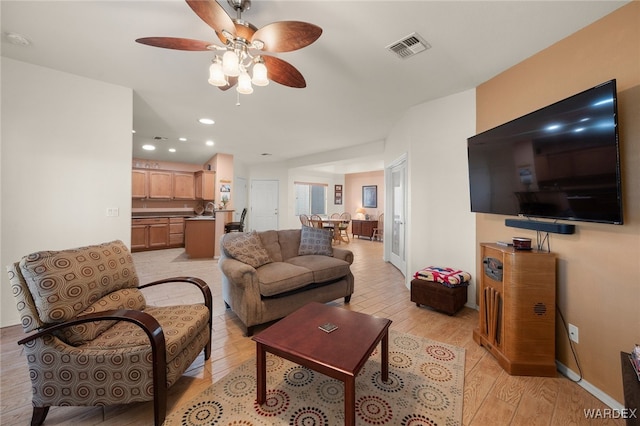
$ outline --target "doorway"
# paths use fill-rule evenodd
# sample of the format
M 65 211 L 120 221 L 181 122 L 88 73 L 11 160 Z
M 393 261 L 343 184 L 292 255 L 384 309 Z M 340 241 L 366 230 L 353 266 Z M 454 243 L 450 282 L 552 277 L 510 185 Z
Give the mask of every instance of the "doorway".
M 407 203 L 407 192 L 406 153 L 387 167 L 386 180 L 386 188 L 391 189 L 386 192 L 387 201 L 386 205 L 389 205 L 390 214 L 385 216 L 390 219 L 386 220 L 385 228 L 390 229 L 391 238 L 384 240 L 389 242 L 385 247 L 385 253 L 388 249 L 389 255 L 389 260 L 406 278 L 406 227 L 405 227 Z
M 278 214 L 279 192 L 279 182 L 276 180 L 252 180 L 250 196 L 251 202 L 251 212 L 250 217 L 251 229 L 257 231 L 274 230 L 278 229 Z

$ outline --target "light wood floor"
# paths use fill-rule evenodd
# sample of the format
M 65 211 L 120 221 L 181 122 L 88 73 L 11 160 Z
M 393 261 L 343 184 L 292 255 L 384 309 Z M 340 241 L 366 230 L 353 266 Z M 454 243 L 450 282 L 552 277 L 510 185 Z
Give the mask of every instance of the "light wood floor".
M 355 278 L 355 293 L 346 308 L 392 319 L 392 329 L 463 347 L 466 351 L 463 421 L 463 425 L 571 425 L 608 424 L 623 425 L 621 421 L 586 420 L 583 409 L 608 408 L 576 384 L 560 375 L 556 378 L 518 377 L 506 375 L 489 353 L 472 341 L 472 330 L 477 326 L 478 312 L 467 307 L 452 317 L 413 304 L 401 274 L 391 265 L 382 261 L 382 243 L 365 240 L 356 240 L 340 246 L 352 249 L 356 258 L 352 268 Z M 187 373 L 170 389 L 168 412 L 170 413 L 237 366 L 255 355 L 255 345 L 251 339 L 243 336 L 239 321 L 231 311 L 225 310 L 221 297 L 220 274 L 215 260 L 188 260 L 181 249 L 166 250 L 133 254 L 142 283 L 169 276 L 188 275 L 205 279 L 211 287 L 214 299 L 213 350 L 211 359 L 205 363 L 202 355 L 196 360 Z M 30 385 L 25 357 L 16 342 L 24 336 L 20 325 L 0 329 L 1 380 L 0 397 L 0 425 L 29 425 L 32 409 L 31 404 Z M 113 407 L 52 407 L 44 425 L 76 424 L 81 425 L 153 425 L 152 402 Z M 168 285 L 160 291 L 153 290 L 146 293 L 149 304 L 171 304 L 197 301 L 197 293 Z M 344 306 L 340 299 L 332 304 Z

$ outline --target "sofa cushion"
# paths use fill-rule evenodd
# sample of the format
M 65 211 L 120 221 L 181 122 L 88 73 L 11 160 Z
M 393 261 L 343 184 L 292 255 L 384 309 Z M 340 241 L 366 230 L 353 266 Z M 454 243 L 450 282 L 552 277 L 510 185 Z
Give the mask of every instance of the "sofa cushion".
M 302 225 L 300 247 L 299 245 L 298 255 L 319 255 L 332 256 L 333 252 L 332 243 L 333 235 L 333 231 L 329 229 L 317 228 Z
M 283 261 L 279 239 L 278 231 L 274 230 L 269 230 L 267 231 L 263 231 L 258 233 L 261 240 L 263 246 L 267 252 L 269 256 L 273 262 L 279 262 Z
M 123 242 L 117 240 L 103 244 L 58 251 L 42 251 L 25 256 L 20 262 L 20 270 L 31 293 L 41 320 L 46 323 L 53 323 L 66 321 L 74 317 L 105 295 L 119 289 L 137 287 L 139 283 L 131 254 Z
M 262 242 L 255 230 L 250 233 L 238 233 L 238 235 L 233 237 L 225 238 L 223 242 L 223 246 L 230 256 L 255 268 L 257 268 L 273 261 L 272 260 L 264 247 L 263 248 Z
M 343 260 L 328 256 L 320 255 L 306 255 L 289 259 L 287 263 L 305 268 L 311 270 L 313 274 L 313 281 L 316 283 L 321 283 L 335 280 L 343 277 L 349 274 L 350 270 L 350 264 Z
M 274 262 L 265 265 L 257 269 L 257 274 L 259 282 L 259 288 L 262 296 L 271 296 L 303 287 L 314 282 L 313 272 L 306 268 L 289 263 L 283 262 Z
M 301 236 L 301 229 L 291 229 L 287 230 L 278 230 L 278 238 L 281 249 L 282 260 L 285 261 L 290 258 L 298 256 L 298 251 L 300 246 Z

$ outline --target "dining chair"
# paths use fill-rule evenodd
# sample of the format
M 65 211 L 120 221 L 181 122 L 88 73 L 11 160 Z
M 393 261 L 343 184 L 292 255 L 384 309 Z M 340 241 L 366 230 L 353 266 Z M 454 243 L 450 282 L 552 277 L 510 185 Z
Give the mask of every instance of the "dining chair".
M 247 208 L 244 208 L 241 214 L 241 218 L 240 221 L 234 222 L 229 222 L 225 224 L 225 233 L 234 232 L 243 232 L 244 230 L 244 223 L 246 216 L 247 212 Z
M 350 242 L 348 232 L 347 233 L 351 219 L 351 214 L 347 212 L 345 212 L 340 215 L 340 219 L 343 221 L 338 224 L 339 231 L 339 235 L 342 241 L 344 241 L 348 243 Z
M 318 228 L 323 228 L 323 221 L 321 217 L 319 215 L 315 214 L 313 215 L 311 215 L 310 220 L 311 226 Z
M 378 222 L 377 226 L 373 229 L 372 238 L 372 239 L 376 239 L 382 241 L 383 241 L 384 225 L 384 213 L 380 214 L 378 218 Z
M 300 221 L 303 226 L 310 226 L 310 222 L 309 218 L 310 217 L 305 214 L 300 214 L 299 217 Z

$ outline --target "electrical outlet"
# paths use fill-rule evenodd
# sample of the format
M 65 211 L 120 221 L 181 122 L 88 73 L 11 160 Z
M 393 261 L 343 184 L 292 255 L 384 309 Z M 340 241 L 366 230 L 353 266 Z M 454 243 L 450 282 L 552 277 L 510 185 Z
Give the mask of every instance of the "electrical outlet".
M 572 324 L 569 324 L 568 327 L 570 340 L 576 343 L 579 343 L 579 331 L 578 327 Z
M 119 216 L 119 208 L 115 207 L 111 207 L 113 208 L 107 208 L 106 216 L 111 217 L 115 217 Z

